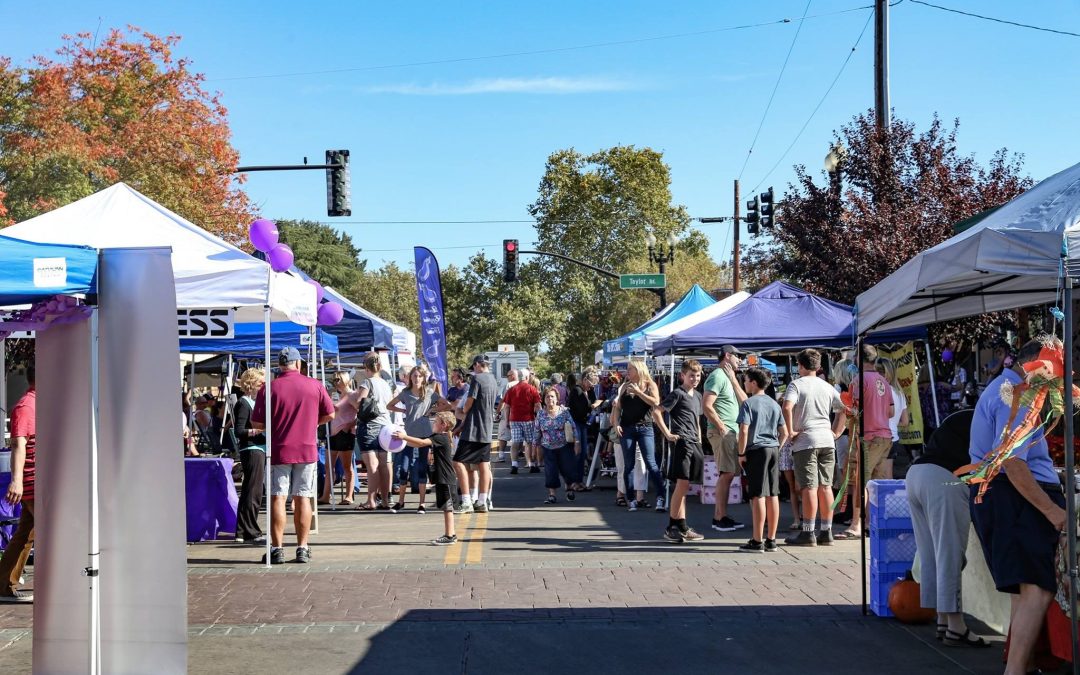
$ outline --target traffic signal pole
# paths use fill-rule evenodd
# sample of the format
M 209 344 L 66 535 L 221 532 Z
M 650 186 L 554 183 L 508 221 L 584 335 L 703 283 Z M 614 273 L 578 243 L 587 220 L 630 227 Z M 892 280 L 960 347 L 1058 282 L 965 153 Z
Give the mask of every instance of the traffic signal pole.
M 740 183 L 738 179 L 734 179 L 734 213 L 733 226 L 734 230 L 733 243 L 733 292 L 738 292 L 740 289 L 740 206 L 741 199 L 740 194 Z

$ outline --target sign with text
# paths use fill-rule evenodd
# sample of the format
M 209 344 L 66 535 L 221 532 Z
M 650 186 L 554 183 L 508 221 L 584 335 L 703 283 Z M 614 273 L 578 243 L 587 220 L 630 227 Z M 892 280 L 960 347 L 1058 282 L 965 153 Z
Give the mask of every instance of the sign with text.
M 515 351 L 515 345 L 511 344 L 499 344 L 497 347 L 497 351 L 500 353 L 506 353 Z
M 200 339 L 234 339 L 234 311 L 230 308 L 197 308 L 195 309 L 177 309 L 177 316 L 179 338 Z
M 657 289 L 666 288 L 666 274 L 622 274 L 619 278 L 620 289 Z

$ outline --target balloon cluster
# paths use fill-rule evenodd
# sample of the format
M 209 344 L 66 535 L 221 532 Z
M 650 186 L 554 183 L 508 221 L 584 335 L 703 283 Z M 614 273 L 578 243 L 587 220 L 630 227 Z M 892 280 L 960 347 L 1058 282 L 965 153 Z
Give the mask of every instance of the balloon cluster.
M 249 240 L 255 249 L 265 254 L 268 262 L 273 270 L 277 272 L 286 272 L 292 267 L 294 260 L 294 254 L 288 245 L 279 242 L 279 231 L 275 222 L 267 219 L 256 219 L 249 227 Z M 338 303 L 333 301 L 323 302 L 325 292 L 323 288 L 317 281 L 308 280 L 315 287 L 317 299 L 317 325 L 324 326 L 330 326 L 338 323 L 342 320 L 344 313 L 343 307 Z

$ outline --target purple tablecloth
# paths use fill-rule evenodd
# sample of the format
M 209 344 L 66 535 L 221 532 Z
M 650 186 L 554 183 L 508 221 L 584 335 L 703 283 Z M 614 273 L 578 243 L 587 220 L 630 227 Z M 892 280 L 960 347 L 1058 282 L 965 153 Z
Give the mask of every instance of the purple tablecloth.
M 7 503 L 4 499 L 9 485 L 11 481 L 11 472 L 0 472 L 0 552 L 4 549 L 14 532 L 21 513 L 21 503 L 13 505 Z
M 185 458 L 186 507 L 187 521 L 187 541 L 192 542 L 217 539 L 220 532 L 235 533 L 236 527 L 238 498 L 232 478 L 233 460 L 225 458 Z

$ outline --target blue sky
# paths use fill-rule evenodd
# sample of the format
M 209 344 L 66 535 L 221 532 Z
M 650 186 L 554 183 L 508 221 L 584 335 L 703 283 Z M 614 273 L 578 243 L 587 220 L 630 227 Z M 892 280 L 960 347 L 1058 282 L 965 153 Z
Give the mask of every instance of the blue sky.
M 47 3 L 1 2 L 0 52 L 20 62 L 57 48 L 60 34 L 133 24 L 156 33 L 183 35 L 179 49 L 224 97 L 236 146 L 245 164 L 299 163 L 304 156 L 318 162 L 327 148 L 350 148 L 352 155 L 352 218 L 326 218 L 324 175 L 316 171 L 251 174 L 246 189 L 265 216 L 324 220 L 349 233 L 375 266 L 387 259 L 409 264 L 414 244 L 433 247 L 443 263 L 463 262 L 481 247 L 496 256 L 502 238 L 534 239 L 527 218 L 548 154 L 566 146 L 588 152 L 621 143 L 661 149 L 672 171 L 674 199 L 695 216 L 731 215 L 733 179 L 742 174 L 744 194 L 756 185 L 786 188 L 795 162 L 819 171 L 834 129 L 873 104 L 873 22 L 835 87 L 780 166 L 767 178 L 838 72 L 870 17 L 867 0 L 813 1 L 753 153 L 741 169 L 806 5 L 806 1 L 565 2 L 266 3 L 247 0 L 224 3 L 76 2 L 53 0 Z M 1080 106 L 1079 38 L 1049 34 L 943 12 L 907 0 L 891 9 L 891 95 L 896 114 L 924 126 L 933 114 L 961 120 L 960 149 L 985 161 L 1001 145 L 1025 154 L 1027 172 L 1037 180 L 1080 161 L 1076 111 Z M 1076 3 L 934 0 L 936 4 L 1029 24 L 1080 32 L 1080 8 Z M 716 259 L 729 259 L 730 225 L 705 225 Z M 391 221 L 470 221 L 500 222 L 460 224 L 387 224 Z M 792 22 L 724 31 L 728 27 L 786 19 Z M 625 44 L 519 54 L 621 41 Z

